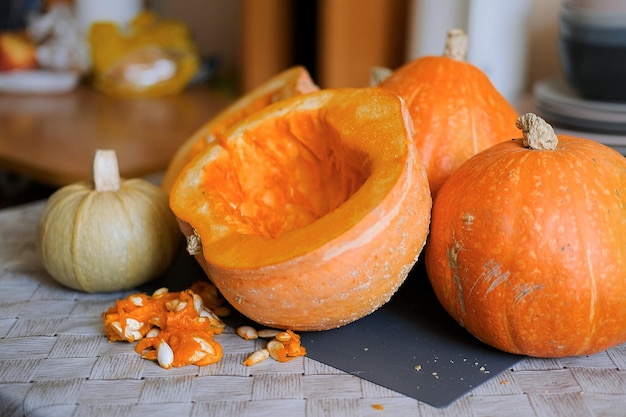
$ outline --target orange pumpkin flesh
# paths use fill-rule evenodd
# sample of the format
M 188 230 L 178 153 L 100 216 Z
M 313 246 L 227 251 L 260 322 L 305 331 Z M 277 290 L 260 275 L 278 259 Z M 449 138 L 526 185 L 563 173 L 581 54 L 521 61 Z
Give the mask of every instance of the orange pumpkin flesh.
M 216 136 L 222 133 L 230 127 L 247 116 L 263 108 L 272 103 L 295 95 L 308 93 L 320 89 L 313 81 L 305 68 L 301 66 L 295 66 L 280 73 L 236 101 L 210 120 L 182 145 L 172 159 L 164 176 L 161 187 L 168 194 L 176 178 L 185 165 L 209 143 L 215 140 Z
M 451 31 L 446 48 L 446 53 L 442 56 L 427 56 L 418 58 L 393 71 L 379 86 L 394 91 L 405 99 L 413 120 L 416 134 L 415 143 L 422 156 L 428 174 L 431 190 L 434 197 L 451 173 L 473 155 L 499 142 L 516 137 L 519 133 L 514 125 L 518 115 L 509 102 L 498 92 L 489 79 L 480 69 L 464 60 L 466 39 L 464 34 L 457 31 Z
M 617 152 L 594 141 L 559 135 L 557 149 L 527 149 L 520 138 L 499 144 L 475 156 L 454 173 L 441 189 L 433 205 L 431 232 L 424 255 L 428 275 L 438 298 L 447 311 L 471 333 L 486 343 L 509 352 L 541 357 L 557 357 L 592 354 L 626 341 L 626 193 L 626 160 Z
M 380 88 L 325 90 L 294 97 L 272 105 L 252 115 L 234 127 L 188 165 L 175 183 L 170 196 L 170 204 L 187 237 L 195 232 L 201 239 L 202 253 L 195 255 L 208 276 L 232 305 L 245 315 L 264 325 L 295 330 L 322 330 L 341 326 L 372 312 L 386 302 L 399 287 L 416 261 L 425 241 L 430 217 L 431 199 L 426 174 L 419 157 L 414 154 L 410 119 L 401 98 Z

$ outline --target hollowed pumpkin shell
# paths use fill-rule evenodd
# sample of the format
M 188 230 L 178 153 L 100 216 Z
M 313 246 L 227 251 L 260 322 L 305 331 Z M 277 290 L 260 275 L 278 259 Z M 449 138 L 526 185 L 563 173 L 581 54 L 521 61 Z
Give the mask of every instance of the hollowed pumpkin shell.
M 320 330 L 338 327 L 363 317 L 387 302 L 403 282 L 419 256 L 427 236 L 432 202 L 425 169 L 413 146 L 411 120 L 401 98 L 382 88 L 324 90 L 294 97 L 272 105 L 248 117 L 203 151 L 181 173 L 170 194 L 170 204 L 186 235 L 200 237 L 203 250 L 195 256 L 208 276 L 232 305 L 249 318 L 268 326 L 298 330 Z
M 166 171 L 161 187 L 165 192 L 169 192 L 176 178 L 185 165 L 209 143 L 213 142 L 218 134 L 222 133 L 230 127 L 247 116 L 273 103 L 293 96 L 319 90 L 318 86 L 314 83 L 306 69 L 301 66 L 294 66 L 278 74 L 236 101 L 222 111 L 216 116 L 210 120 L 197 131 L 180 147 L 172 159 Z

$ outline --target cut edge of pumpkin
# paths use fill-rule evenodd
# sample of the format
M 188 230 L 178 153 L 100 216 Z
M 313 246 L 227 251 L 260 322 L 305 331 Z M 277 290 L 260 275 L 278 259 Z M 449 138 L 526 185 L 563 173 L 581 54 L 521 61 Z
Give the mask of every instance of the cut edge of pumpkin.
M 271 103 L 296 95 L 309 93 L 319 89 L 304 66 L 297 65 L 289 68 L 271 78 L 267 81 L 235 101 L 207 122 L 188 139 L 184 142 L 174 155 L 167 168 L 160 187 L 168 195 L 177 177 L 184 168 L 193 158 L 207 144 L 215 140 L 215 134 L 223 131 L 252 113 L 261 109 Z

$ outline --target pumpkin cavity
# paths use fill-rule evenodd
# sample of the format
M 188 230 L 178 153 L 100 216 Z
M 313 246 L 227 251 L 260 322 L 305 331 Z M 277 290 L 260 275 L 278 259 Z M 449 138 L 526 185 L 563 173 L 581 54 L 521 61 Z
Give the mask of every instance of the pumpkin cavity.
M 272 239 L 279 237 L 285 233 L 305 226 L 331 212 L 349 199 L 362 185 L 372 172 L 367 157 L 363 152 L 344 145 L 335 129 L 310 113 L 304 113 L 288 120 L 278 119 L 264 125 L 233 141 L 225 141 L 221 143 L 222 150 L 214 161 L 204 168 L 201 187 L 209 200 L 218 202 L 221 211 L 231 219 L 231 224 L 245 234 L 253 234 Z

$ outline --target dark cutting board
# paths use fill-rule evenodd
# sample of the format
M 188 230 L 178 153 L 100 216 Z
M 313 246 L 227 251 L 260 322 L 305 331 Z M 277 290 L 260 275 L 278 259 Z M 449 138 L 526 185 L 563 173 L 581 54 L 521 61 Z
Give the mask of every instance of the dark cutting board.
M 477 340 L 454 321 L 438 303 L 426 276 L 422 263 L 418 262 L 404 284 L 386 305 L 370 315 L 341 328 L 319 332 L 301 332 L 302 342 L 306 349 L 308 357 L 408 396 L 437 407 L 445 407 L 472 390 L 520 361 L 523 357 L 505 353 L 490 347 Z M 182 290 L 198 280 L 207 278 L 193 258 L 182 251 L 163 278 L 150 284 L 144 291 L 150 291 L 161 286 L 166 286 L 172 290 Z M 232 327 L 252 322 L 239 314 L 233 314 L 225 320 Z

